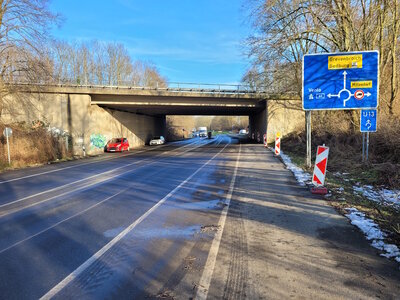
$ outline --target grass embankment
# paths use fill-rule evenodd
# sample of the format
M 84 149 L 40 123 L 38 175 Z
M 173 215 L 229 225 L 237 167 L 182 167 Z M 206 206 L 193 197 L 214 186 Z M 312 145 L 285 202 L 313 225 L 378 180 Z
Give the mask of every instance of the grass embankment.
M 362 141 L 361 133 L 352 135 L 344 134 L 313 134 L 313 163 L 315 159 L 315 151 L 318 145 L 326 144 L 330 149 L 325 186 L 329 189 L 332 196 L 328 198 L 330 203 L 342 214 L 347 213 L 345 208 L 354 207 L 363 212 L 377 223 L 384 230 L 388 232 L 388 241 L 400 246 L 400 211 L 388 206 L 369 200 L 361 194 L 354 191 L 354 186 L 370 185 L 378 188 L 387 188 L 400 190 L 400 131 L 393 130 L 370 135 L 370 161 L 366 164 L 361 163 Z M 282 151 L 291 157 L 292 162 L 310 173 L 314 170 L 306 168 L 305 160 L 306 146 L 304 133 L 290 135 L 282 139 Z
M 13 133 L 9 140 L 10 146 L 11 166 L 8 165 L 7 148 L 6 138 L 2 134 L 5 127 L 3 124 L 0 124 L 0 130 L 1 134 L 0 141 L 0 171 L 7 169 L 19 168 L 46 163 L 58 160 L 62 160 L 68 158 L 70 155 L 66 148 L 65 142 L 65 138 L 54 136 L 50 133 L 44 127 L 34 128 L 29 127 L 23 124 L 13 124 L 8 126 L 12 128 Z

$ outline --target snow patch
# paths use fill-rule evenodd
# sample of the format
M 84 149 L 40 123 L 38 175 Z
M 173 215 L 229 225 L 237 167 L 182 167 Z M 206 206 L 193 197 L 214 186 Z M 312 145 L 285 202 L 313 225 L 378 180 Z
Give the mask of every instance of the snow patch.
M 340 188 L 336 188 L 335 191 L 340 194 L 344 192 L 344 188 L 342 187 L 338 187 Z
M 372 220 L 366 217 L 365 214 L 359 211 L 355 208 L 347 208 L 348 213 L 345 216 L 350 219 L 351 223 L 359 228 L 366 236 L 368 240 L 372 241 L 372 246 L 384 252 L 381 256 L 393 259 L 400 263 L 400 250 L 395 244 L 386 244 L 384 241 L 386 234 L 380 230 L 379 226 Z M 355 194 L 360 193 L 368 199 L 374 201 L 386 204 L 390 204 L 397 208 L 400 208 L 400 190 L 376 189 L 372 186 L 366 185 L 364 186 L 352 186 Z M 287 168 L 292 171 L 300 185 L 304 186 L 311 181 L 311 175 L 300 168 L 293 164 L 289 156 L 286 155 L 281 151 L 280 155 Z M 338 176 L 347 175 L 350 173 L 343 173 L 337 172 L 333 175 Z M 340 194 L 344 192 L 344 188 L 342 187 L 335 190 Z M 344 201 L 345 197 L 338 200 Z M 345 181 L 349 181 L 349 179 L 344 179 Z M 270 151 L 274 151 L 271 147 Z M 329 194 L 325 196 L 332 196 Z
M 379 226 L 372 220 L 366 217 L 365 214 L 359 211 L 355 207 L 346 209 L 349 213 L 344 216 L 350 219 L 351 223 L 359 228 L 365 235 L 368 240 L 372 241 L 372 246 L 384 252 L 380 255 L 389 258 L 393 258 L 400 263 L 400 250 L 396 245 L 392 244 L 387 244 L 383 241 L 386 237 L 386 234 L 380 230 Z
M 400 209 L 400 190 L 391 190 L 383 188 L 381 189 L 377 189 L 372 186 L 368 185 L 358 186 L 360 185 L 354 185 L 353 188 L 354 194 L 360 194 L 367 198 L 368 200 L 380 203 L 385 205 L 389 205 L 395 207 L 396 209 Z
M 310 182 L 311 180 L 311 175 L 295 165 L 296 164 L 293 164 L 289 156 L 285 154 L 281 151 L 280 155 L 283 161 L 287 168 L 288 169 L 293 173 L 296 179 L 299 183 L 301 186 L 305 186 L 307 182 Z

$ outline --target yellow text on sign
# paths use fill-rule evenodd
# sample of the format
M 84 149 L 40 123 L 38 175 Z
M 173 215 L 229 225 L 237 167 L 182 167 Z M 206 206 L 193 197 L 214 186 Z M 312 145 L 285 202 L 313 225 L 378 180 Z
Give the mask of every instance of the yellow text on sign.
M 351 84 L 351 88 L 372 88 L 372 81 L 352 81 Z
M 362 68 L 362 54 L 358 54 L 356 55 L 351 55 L 333 56 L 329 56 L 328 59 L 328 68 L 329 70 L 340 69 L 361 68 Z

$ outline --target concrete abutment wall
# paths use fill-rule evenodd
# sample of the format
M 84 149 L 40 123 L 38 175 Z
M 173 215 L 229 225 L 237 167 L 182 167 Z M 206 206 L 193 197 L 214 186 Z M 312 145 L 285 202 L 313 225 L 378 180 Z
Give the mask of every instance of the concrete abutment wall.
M 287 100 L 283 101 L 274 100 L 261 103 L 262 110 L 249 116 L 249 136 L 252 137 L 254 133 L 254 140 L 258 142 L 258 135 L 261 143 L 263 140 L 263 136 L 266 132 L 268 142 L 273 142 L 275 138 L 276 133 L 279 132 L 284 136 L 290 133 L 303 130 L 305 126 L 305 114 L 301 106 L 301 101 L 295 101 Z
M 262 142 L 263 140 L 263 136 L 267 131 L 268 133 L 268 124 L 267 120 L 268 114 L 268 107 L 265 101 L 261 104 L 262 108 L 259 112 L 249 115 L 249 133 L 251 138 L 255 137 L 254 138 L 254 140 L 258 142 Z
M 28 124 L 37 121 L 42 121 L 47 124 L 52 131 L 58 133 L 67 132 L 72 138 L 72 148 L 75 155 L 83 155 L 83 147 L 85 147 L 87 154 L 94 154 L 103 152 L 104 146 L 107 141 L 114 137 L 124 137 L 128 138 L 131 148 L 138 147 L 148 143 L 152 136 L 157 135 L 165 135 L 166 131 L 166 116 L 151 116 L 113 110 L 91 104 L 91 96 L 87 94 L 23 94 L 25 95 L 14 96 L 7 99 L 7 107 L 2 111 L 1 120 L 6 124 L 17 122 L 24 122 Z

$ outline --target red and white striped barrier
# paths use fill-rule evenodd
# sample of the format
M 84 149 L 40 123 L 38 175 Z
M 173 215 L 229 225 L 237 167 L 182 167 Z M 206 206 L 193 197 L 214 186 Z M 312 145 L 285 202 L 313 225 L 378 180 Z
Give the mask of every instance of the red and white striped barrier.
M 265 134 L 263 135 L 264 147 L 267 147 L 267 134 Z
M 315 164 L 312 180 L 312 183 L 317 187 L 322 187 L 324 184 L 326 173 L 328 158 L 329 151 L 329 147 L 327 147 L 323 145 L 324 146 L 318 146 L 317 150 L 317 154 Z
M 276 134 L 275 143 L 275 155 L 280 155 L 281 147 L 281 140 L 280 136 L 281 136 L 279 132 Z

